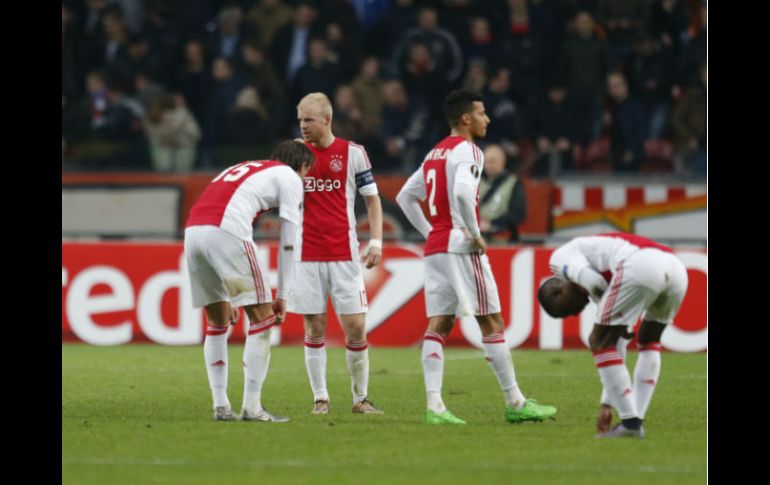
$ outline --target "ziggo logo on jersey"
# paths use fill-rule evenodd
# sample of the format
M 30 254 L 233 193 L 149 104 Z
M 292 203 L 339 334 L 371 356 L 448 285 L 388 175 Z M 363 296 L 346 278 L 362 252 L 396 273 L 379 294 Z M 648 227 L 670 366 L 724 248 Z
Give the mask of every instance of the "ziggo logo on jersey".
M 341 181 L 337 179 L 334 180 L 330 179 L 317 179 L 313 177 L 305 177 L 304 180 L 304 192 L 326 191 L 330 191 L 341 188 Z

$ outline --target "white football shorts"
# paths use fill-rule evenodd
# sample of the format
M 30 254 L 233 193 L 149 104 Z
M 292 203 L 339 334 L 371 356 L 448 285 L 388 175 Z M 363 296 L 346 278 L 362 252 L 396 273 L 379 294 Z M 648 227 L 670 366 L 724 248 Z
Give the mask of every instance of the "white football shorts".
M 426 311 L 428 317 L 444 315 L 468 316 L 493 314 L 501 312 L 498 290 L 487 255 L 480 255 L 476 253 L 438 253 L 425 257 L 425 289 Z
M 257 262 L 257 245 L 252 241 L 247 241 L 236 237 L 216 226 L 192 226 L 185 229 L 184 248 L 190 278 L 193 306 L 197 308 L 219 301 L 226 301 L 237 307 L 272 302 L 273 298 L 266 274 Z
M 672 323 L 685 296 L 688 284 L 688 277 L 686 268 L 676 255 L 655 249 L 647 248 L 633 253 L 619 264 L 615 271 L 607 289 L 599 302 L 597 320 L 600 325 L 614 325 L 633 326 L 641 316 L 644 319 L 666 324 Z
M 288 293 L 287 308 L 289 312 L 306 315 L 321 314 L 326 313 L 328 296 L 330 296 L 335 310 L 338 315 L 365 313 L 369 310 L 363 278 L 361 263 L 356 261 L 309 262 L 301 261 L 294 261 L 292 278 Z

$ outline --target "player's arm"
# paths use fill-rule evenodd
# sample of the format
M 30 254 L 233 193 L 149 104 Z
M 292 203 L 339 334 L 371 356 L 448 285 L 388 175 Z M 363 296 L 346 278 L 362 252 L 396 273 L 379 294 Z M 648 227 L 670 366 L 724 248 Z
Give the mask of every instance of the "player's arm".
M 455 175 L 454 192 L 459 214 L 466 229 L 482 254 L 486 251 L 486 243 L 481 234 L 476 215 L 476 192 L 478 183 L 476 179 L 480 176 L 477 166 L 471 162 L 462 162 L 457 165 Z
M 281 222 L 278 261 L 278 276 L 276 300 L 273 305 L 273 310 L 276 316 L 276 322 L 279 323 L 285 319 L 286 311 L 286 292 L 291 280 L 293 271 L 293 257 L 298 225 L 290 220 L 282 218 Z
M 360 194 L 363 198 L 366 206 L 370 231 L 370 241 L 362 257 L 362 261 L 367 269 L 375 266 L 380 263 L 382 255 L 382 237 L 383 215 L 381 202 L 370 164 L 363 147 L 357 147 L 358 150 L 351 151 L 351 161 L 357 169 L 355 176 L 356 185 Z
M 381 201 L 378 194 L 372 195 L 364 195 L 363 198 L 366 206 L 370 230 L 370 239 L 369 244 L 363 256 L 362 260 L 368 269 L 379 264 L 382 254 L 382 239 L 383 215 Z
M 577 284 L 587 291 L 592 301 L 597 302 L 602 296 L 608 285 L 604 278 L 594 269 L 590 265 L 587 259 L 574 244 L 568 243 L 553 252 L 549 263 L 552 271 L 555 275 L 566 280 Z
M 293 173 L 278 181 L 279 199 L 279 216 L 281 221 L 278 260 L 278 276 L 276 300 L 273 305 L 273 311 L 276 316 L 276 322 L 280 323 L 284 320 L 286 313 L 286 293 L 292 283 L 293 263 L 296 239 L 301 218 L 301 209 L 304 197 L 302 181 Z
M 432 226 L 425 216 L 419 201 L 424 201 L 426 197 L 426 192 L 422 172 L 422 167 L 412 174 L 401 189 L 396 198 L 397 203 L 409 221 L 426 240 L 432 228 Z

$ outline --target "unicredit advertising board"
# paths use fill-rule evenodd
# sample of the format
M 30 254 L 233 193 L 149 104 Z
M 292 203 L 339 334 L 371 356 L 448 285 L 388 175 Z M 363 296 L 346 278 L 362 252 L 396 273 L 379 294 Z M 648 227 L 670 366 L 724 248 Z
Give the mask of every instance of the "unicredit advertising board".
M 96 345 L 118 345 L 133 342 L 148 342 L 167 345 L 197 345 L 203 342 L 205 318 L 202 310 L 192 307 L 182 245 L 178 243 L 96 243 L 62 242 L 62 342 L 83 342 Z M 585 348 L 596 314 L 596 307 L 591 303 L 579 317 L 556 319 L 544 314 L 535 297 L 539 283 L 549 276 L 548 259 L 553 249 L 522 246 L 507 248 L 489 248 L 488 255 L 497 282 L 506 328 L 506 340 L 510 347 L 549 349 Z M 370 270 L 364 270 L 369 306 L 366 322 L 369 343 L 374 346 L 414 346 L 420 343 L 427 324 L 423 290 L 424 268 L 421 245 L 385 244 L 383 264 Z M 688 269 L 689 283 L 688 292 L 674 324 L 665 331 L 662 341 L 664 347 L 672 351 L 695 352 L 707 350 L 707 254 L 702 249 L 676 251 Z M 447 345 L 481 347 L 481 334 L 473 317 L 458 319 Z M 273 343 L 300 345 L 304 342 L 301 316 L 290 314 L 286 322 L 273 332 Z M 260 242 L 258 257 L 260 266 L 268 269 L 270 283 L 274 288 L 277 277 L 277 243 Z M 326 338 L 329 345 L 344 345 L 344 337 L 330 304 Z M 231 342 L 243 342 L 246 319 L 243 314 L 231 337 Z

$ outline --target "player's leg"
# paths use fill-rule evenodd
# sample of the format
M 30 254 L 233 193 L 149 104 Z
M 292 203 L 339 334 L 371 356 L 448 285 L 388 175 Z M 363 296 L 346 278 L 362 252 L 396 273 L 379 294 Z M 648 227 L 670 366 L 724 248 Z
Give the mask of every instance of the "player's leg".
M 329 407 L 329 397 L 326 382 L 326 369 L 327 357 L 325 345 L 326 315 L 326 307 L 328 287 L 328 271 L 325 263 L 313 262 L 295 262 L 293 268 L 294 272 L 287 302 L 288 311 L 303 315 L 304 335 L 304 352 L 305 364 L 314 400 L 312 414 L 327 414 Z
M 660 344 L 661 336 L 667 325 L 662 323 L 644 319 L 639 330 L 638 344 L 639 350 L 637 361 L 634 370 L 633 390 L 638 416 L 643 421 L 655 390 L 661 370 Z
M 649 263 L 635 259 L 636 252 L 616 268 L 607 290 L 599 303 L 597 321 L 589 338 L 589 343 L 600 378 L 608 401 L 616 408 L 622 422 L 609 431 L 596 435 L 600 437 L 644 437 L 644 432 L 637 412 L 631 379 L 623 357 L 618 349 L 618 340 L 627 334 L 628 327 L 634 324 L 655 296 L 655 292 L 646 287 L 646 281 Z
M 595 324 L 589 338 L 589 342 L 603 387 L 607 402 L 617 408 L 621 420 L 638 420 L 637 413 L 632 393 L 631 379 L 623 359 L 618 350 L 618 340 L 624 333 L 626 328 L 622 326 L 614 326 Z
M 450 281 L 451 277 L 449 273 L 450 258 L 448 254 L 442 253 L 431 255 L 425 258 L 425 283 L 424 287 L 428 324 L 421 348 L 421 357 L 427 401 L 426 420 L 427 424 L 467 424 L 464 420 L 457 418 L 446 407 L 442 398 L 442 391 L 444 368 L 444 347 L 445 341 L 452 329 L 455 321 L 455 314 L 458 307 L 457 295 Z
M 525 398 L 517 382 L 511 353 L 505 339 L 504 324 L 501 314 L 497 312 L 489 315 L 477 315 L 476 319 L 482 332 L 482 343 L 485 354 L 485 358 L 496 377 L 503 393 L 506 404 L 505 413 L 506 420 L 513 423 L 528 421 L 542 421 L 549 418 L 553 419 L 558 410 L 553 406 L 540 404 L 535 400 Z
M 610 430 L 613 417 L 613 409 L 617 407 L 613 402 L 606 390 L 603 387 L 600 400 L 600 408 L 597 417 L 596 424 L 598 433 L 604 433 Z M 616 346 L 619 354 L 624 361 L 626 361 L 627 347 L 633 337 L 633 333 L 631 330 L 627 330 L 623 335 L 619 337 Z
M 352 412 L 362 414 L 383 414 L 368 400 L 369 364 L 369 356 L 365 322 L 368 305 L 361 264 L 357 261 L 329 263 L 330 289 L 331 298 L 345 336 L 346 348 L 346 363 L 351 382 L 352 404 Z
M 208 379 L 213 399 L 214 413 L 214 419 L 225 421 L 236 420 L 237 416 L 233 413 L 227 394 L 228 380 L 228 361 L 227 342 L 229 335 L 229 324 L 232 320 L 233 311 L 229 301 L 220 301 L 204 306 L 208 322 L 204 342 L 204 357 L 206 365 Z
M 374 406 L 368 398 L 369 363 L 368 345 L 365 328 L 365 313 L 357 313 L 355 314 L 339 314 L 340 321 L 346 340 L 346 363 L 351 382 L 352 404 L 352 412 L 360 414 L 383 414 L 383 412 Z
M 487 256 L 476 253 L 451 254 L 453 274 L 453 283 L 461 302 L 468 302 L 471 314 L 475 315 L 481 330 L 485 357 L 497 379 L 506 401 L 506 419 L 511 422 L 534 420 L 538 421 L 555 416 L 556 410 L 553 406 L 543 406 L 532 400 L 527 400 L 519 388 L 509 347 L 506 343 L 504 331 L 505 326 L 502 316 L 497 286 Z
M 428 326 L 422 343 L 421 354 L 421 360 L 423 371 L 427 402 L 426 420 L 428 424 L 467 424 L 464 420 L 457 418 L 446 407 L 442 398 L 442 391 L 445 359 L 443 350 L 445 342 L 454 325 L 455 317 L 454 314 L 430 316 Z
M 229 335 L 228 323 L 232 320 L 233 313 L 227 289 L 218 267 L 221 261 L 227 258 L 227 251 L 239 248 L 236 240 L 217 228 L 191 227 L 185 231 L 184 249 L 188 268 L 193 304 L 195 308 L 204 307 L 207 319 L 203 350 L 208 380 L 212 396 L 214 412 L 214 419 L 227 421 L 236 419 L 227 396 L 228 370 L 227 340 Z
M 313 395 L 314 403 L 312 414 L 327 414 L 329 409 L 329 397 L 326 380 L 327 355 L 325 345 L 326 313 L 304 315 L 304 329 L 305 335 L 304 346 L 305 364 Z
M 242 420 L 255 421 L 288 422 L 289 418 L 272 414 L 262 406 L 261 393 L 268 371 L 270 359 L 270 341 L 271 331 L 276 319 L 272 309 L 272 302 L 249 305 L 243 307 L 250 323 L 246 338 L 243 357 L 244 379 L 244 390 L 241 415 Z
M 505 341 L 504 328 L 504 323 L 500 312 L 489 315 L 477 315 L 476 319 L 482 332 L 482 343 L 484 350 L 485 358 L 496 377 L 505 397 L 506 404 L 518 410 L 524 406 L 526 400 L 517 383 L 511 353 Z
M 646 310 L 639 332 L 638 342 L 639 346 L 639 354 L 634 371 L 634 393 L 637 410 L 640 419 L 644 420 L 657 384 L 661 370 L 662 364 L 660 351 L 662 334 L 668 324 L 672 323 L 675 316 L 678 312 L 687 290 L 688 283 L 687 270 L 681 262 L 675 255 L 663 252 L 649 256 L 660 260 L 657 266 L 662 269 L 664 277 L 663 281 L 664 289 Z

